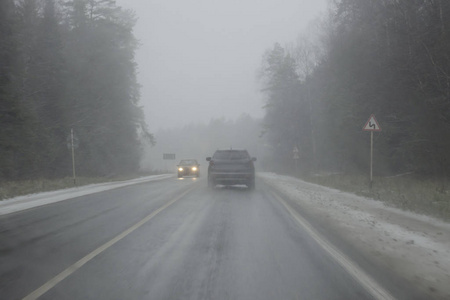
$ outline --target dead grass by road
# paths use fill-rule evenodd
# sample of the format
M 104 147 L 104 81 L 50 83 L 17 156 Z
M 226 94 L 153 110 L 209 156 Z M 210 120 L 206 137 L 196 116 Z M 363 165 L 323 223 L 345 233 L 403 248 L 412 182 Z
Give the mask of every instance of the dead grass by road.
M 446 221 L 450 221 L 450 181 L 427 179 L 421 179 L 409 174 L 403 176 L 381 177 L 374 177 L 372 188 L 370 188 L 368 180 L 366 176 L 335 174 L 328 174 L 326 175 L 318 175 L 301 178 L 307 181 L 363 196 L 382 201 L 389 205 L 413 212 L 437 217 Z

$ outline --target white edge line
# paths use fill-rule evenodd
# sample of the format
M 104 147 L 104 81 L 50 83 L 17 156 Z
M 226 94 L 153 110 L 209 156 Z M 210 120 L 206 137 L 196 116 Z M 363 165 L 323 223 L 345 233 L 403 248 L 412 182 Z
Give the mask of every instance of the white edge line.
M 386 290 L 382 287 L 370 276 L 365 272 L 355 263 L 349 258 L 338 250 L 316 231 L 309 222 L 308 222 L 293 209 L 280 197 L 276 194 L 272 193 L 275 198 L 281 203 L 294 218 L 308 233 L 330 256 L 338 263 L 376 299 L 394 300 L 395 298 Z
M 143 225 L 164 210 L 182 198 L 196 186 L 194 186 L 181 194 L 175 198 L 147 216 L 140 221 L 112 239 L 88 254 L 76 262 L 54 277 L 37 289 L 22 299 L 25 300 L 34 300 L 38 298 L 54 287 L 60 282 L 75 272 L 79 269 L 85 264 L 104 251 L 131 233 Z

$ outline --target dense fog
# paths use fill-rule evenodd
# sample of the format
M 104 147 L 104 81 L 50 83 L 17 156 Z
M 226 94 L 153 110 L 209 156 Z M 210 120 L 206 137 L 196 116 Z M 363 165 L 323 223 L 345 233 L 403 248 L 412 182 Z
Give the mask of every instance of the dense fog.
M 450 11 L 450 4 L 442 1 L 364 1 L 356 1 L 334 1 L 320 19 L 313 22 L 308 33 L 300 32 L 297 38 L 285 43 L 275 43 L 263 53 L 257 72 L 264 106 L 264 116 L 261 123 L 259 145 L 265 145 L 265 165 L 271 170 L 292 173 L 313 174 L 319 172 L 336 172 L 354 174 L 367 174 L 369 168 L 370 134 L 361 129 L 373 113 L 376 117 L 383 131 L 374 133 L 374 175 L 389 176 L 397 174 L 412 173 L 422 176 L 445 178 L 450 165 L 449 120 L 449 71 L 450 63 L 446 54 L 450 45 L 448 31 L 449 24 L 445 17 Z M 298 149 L 298 160 L 294 160 L 294 149 Z
M 247 148 L 258 160 L 259 167 L 266 170 L 306 174 L 321 172 L 367 173 L 369 158 L 369 134 L 361 129 L 371 114 L 375 115 L 382 129 L 374 134 L 374 171 L 376 175 L 392 175 L 409 172 L 425 176 L 445 178 L 450 165 L 450 101 L 449 21 L 450 5 L 447 1 L 367 1 L 351 0 L 329 1 L 326 11 L 324 3 L 294 1 L 276 5 L 271 1 L 238 6 L 234 3 L 165 4 L 157 1 L 153 3 L 104 1 L 2 0 L 0 6 L 0 108 L 2 127 L 0 134 L 0 179 L 5 180 L 32 178 L 56 178 L 70 175 L 72 162 L 68 145 L 71 129 L 76 135 L 76 166 L 81 176 L 112 176 L 125 173 L 169 169 L 161 159 L 163 153 L 176 153 L 178 158 L 203 158 L 219 148 Z M 286 29 L 283 35 L 278 21 L 282 19 Z M 144 62 L 143 55 L 158 58 Z M 144 54 L 137 49 L 153 49 Z M 158 20 L 158 12 L 167 18 Z
M 212 156 L 215 150 L 222 149 L 247 149 L 251 156 L 256 157 L 263 162 L 267 145 L 263 144 L 263 140 L 260 136 L 261 132 L 262 120 L 253 118 L 247 114 L 243 114 L 235 120 L 228 120 L 224 118 L 216 119 L 211 120 L 208 124 L 198 124 L 188 125 L 181 128 L 176 128 L 160 130 L 155 133 L 155 137 L 158 143 L 153 147 L 147 147 L 141 166 L 143 170 L 150 170 L 155 169 L 161 171 L 175 172 L 175 165 L 182 159 L 196 159 L 201 165 L 202 172 L 206 172 L 206 157 Z M 175 154 L 175 160 L 163 160 L 164 153 Z

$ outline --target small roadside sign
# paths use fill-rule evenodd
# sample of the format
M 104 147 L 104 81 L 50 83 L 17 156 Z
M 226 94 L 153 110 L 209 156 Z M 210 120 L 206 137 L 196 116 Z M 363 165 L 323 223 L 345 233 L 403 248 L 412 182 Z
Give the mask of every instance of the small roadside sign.
M 77 137 L 74 132 L 73 137 L 72 134 L 69 134 L 66 140 L 67 144 L 67 147 L 69 150 L 73 148 L 76 149 L 79 147 L 79 141 L 78 137 Z
M 373 113 L 368 120 L 363 128 L 364 131 L 381 131 L 381 128 L 378 123 Z
M 172 153 L 163 153 L 163 159 L 166 160 L 174 160 L 176 159 L 176 155 Z
M 299 159 L 299 150 L 297 146 L 294 146 L 293 153 L 293 159 L 295 160 Z

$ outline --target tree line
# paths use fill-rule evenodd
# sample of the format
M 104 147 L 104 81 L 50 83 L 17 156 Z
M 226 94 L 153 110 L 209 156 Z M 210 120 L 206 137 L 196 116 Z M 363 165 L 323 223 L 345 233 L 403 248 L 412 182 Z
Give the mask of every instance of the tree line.
M 153 139 L 145 124 L 143 112 L 139 104 L 139 86 L 136 80 L 136 67 L 134 55 L 138 43 L 132 32 L 136 20 L 133 12 L 118 7 L 113 0 L 10 0 L 1 0 L 0 6 L 0 180 L 13 180 L 43 177 L 48 178 L 70 176 L 72 162 L 68 146 L 71 128 L 80 144 L 76 150 L 76 166 L 79 174 L 87 176 L 102 176 L 135 171 L 139 166 L 142 141 Z
M 450 166 L 450 20 L 450 2 L 442 0 L 331 0 L 329 10 L 317 26 L 319 34 L 313 38 L 301 38 L 294 44 L 282 47 L 279 43 L 265 53 L 260 73 L 266 99 L 265 136 L 271 147 L 272 156 L 280 166 L 289 169 L 293 162 L 292 149 L 298 146 L 300 169 L 306 172 L 314 172 L 321 170 L 344 172 L 366 172 L 369 167 L 369 134 L 361 130 L 371 113 L 375 115 L 383 131 L 374 135 L 374 160 L 376 174 L 383 175 L 410 172 L 426 176 L 446 177 Z

